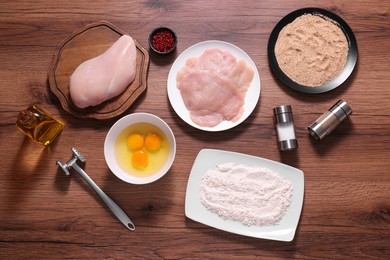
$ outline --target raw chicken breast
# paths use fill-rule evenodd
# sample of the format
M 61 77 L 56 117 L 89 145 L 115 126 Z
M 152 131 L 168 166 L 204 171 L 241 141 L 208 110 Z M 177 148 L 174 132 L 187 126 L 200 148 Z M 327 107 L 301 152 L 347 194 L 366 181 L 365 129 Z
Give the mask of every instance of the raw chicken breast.
M 241 117 L 244 111 L 244 105 L 246 93 L 253 78 L 254 72 L 244 60 L 238 61 L 230 52 L 221 50 L 216 48 L 208 49 L 199 57 L 192 57 L 187 60 L 185 66 L 176 74 L 177 86 L 180 90 L 184 102 L 190 113 L 190 116 L 193 122 L 201 126 L 213 127 L 225 120 L 236 121 Z
M 79 65 L 71 76 L 70 79 L 70 93 L 73 103 L 80 108 L 85 108 L 89 106 L 95 106 L 122 93 L 135 78 L 136 72 L 136 48 L 134 40 L 129 35 L 123 35 L 108 49 L 101 55 L 86 61 Z

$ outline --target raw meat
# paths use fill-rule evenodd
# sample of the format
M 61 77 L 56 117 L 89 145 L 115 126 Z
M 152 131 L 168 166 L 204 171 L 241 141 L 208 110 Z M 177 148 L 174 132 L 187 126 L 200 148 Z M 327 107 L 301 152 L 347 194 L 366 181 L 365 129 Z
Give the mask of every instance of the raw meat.
M 177 84 L 185 104 L 190 113 L 190 116 L 193 122 L 201 126 L 212 127 L 217 125 L 224 120 L 236 121 L 241 117 L 244 111 L 245 96 L 254 75 L 254 72 L 244 60 L 238 61 L 230 52 L 221 50 L 217 48 L 207 49 L 200 57 L 192 57 L 187 60 L 185 65 L 178 73 L 176 78 Z
M 136 48 L 134 40 L 129 35 L 123 35 L 108 49 L 101 55 L 86 61 L 79 65 L 71 76 L 70 79 L 70 93 L 73 103 L 80 108 L 85 108 L 89 106 L 95 106 L 122 93 L 135 78 L 136 72 Z

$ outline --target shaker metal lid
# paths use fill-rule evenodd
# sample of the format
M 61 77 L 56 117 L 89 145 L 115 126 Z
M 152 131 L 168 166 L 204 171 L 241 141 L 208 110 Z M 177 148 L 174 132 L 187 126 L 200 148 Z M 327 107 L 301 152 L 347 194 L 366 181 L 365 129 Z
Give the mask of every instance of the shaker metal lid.
M 340 121 L 342 121 L 351 114 L 352 114 L 352 109 L 345 101 L 341 100 L 339 100 L 336 104 L 329 109 L 339 120 Z
M 292 109 L 290 105 L 281 105 L 283 106 L 279 106 L 274 108 L 274 112 L 275 114 L 288 113 L 292 113 Z
M 276 123 L 282 123 L 293 122 L 293 120 L 292 109 L 290 105 L 283 105 L 274 108 L 274 114 L 276 121 Z
M 289 140 L 284 140 L 280 142 L 279 141 L 280 150 L 284 151 L 288 151 L 297 149 L 298 148 L 298 144 L 297 139 L 287 139 Z

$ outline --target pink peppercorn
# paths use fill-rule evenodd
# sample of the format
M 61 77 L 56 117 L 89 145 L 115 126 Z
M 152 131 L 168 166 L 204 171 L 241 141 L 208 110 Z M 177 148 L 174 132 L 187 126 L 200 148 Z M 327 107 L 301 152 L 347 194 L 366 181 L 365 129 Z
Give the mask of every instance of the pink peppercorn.
M 164 30 L 157 32 L 152 38 L 152 46 L 156 51 L 161 52 L 167 52 L 171 50 L 174 46 L 175 42 L 175 38 L 174 37 L 170 32 L 166 30 Z

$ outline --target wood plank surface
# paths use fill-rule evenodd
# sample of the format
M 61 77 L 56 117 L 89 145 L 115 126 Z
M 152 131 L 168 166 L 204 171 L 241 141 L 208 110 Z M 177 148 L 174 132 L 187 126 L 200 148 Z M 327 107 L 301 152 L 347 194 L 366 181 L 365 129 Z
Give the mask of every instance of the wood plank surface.
M 390 76 L 388 69 L 390 62 L 390 1 L 311 1 L 307 0 L 291 1 L 203 1 L 162 1 L 158 0 L 136 1 L 57 1 L 39 0 L 35 1 L 1 1 L 0 6 L 0 87 L 0 259 L 255 259 L 388 259 L 390 252 Z M 58 99 L 49 90 L 48 71 L 56 47 L 73 32 L 88 24 L 104 20 L 108 21 L 131 35 L 148 51 L 148 33 L 157 26 L 171 27 L 177 34 L 179 41 L 176 52 L 164 58 L 151 53 L 147 91 L 124 113 L 143 112 L 153 113 L 167 122 L 174 132 L 177 143 L 177 152 L 174 164 L 168 174 L 156 182 L 146 185 L 130 185 L 116 178 L 109 170 L 104 160 L 103 143 L 108 130 L 118 118 L 107 120 L 79 119 L 63 110 Z M 305 172 L 305 193 L 302 214 L 293 242 L 281 242 L 247 237 L 229 233 L 197 223 L 184 216 L 184 205 L 188 176 L 198 151 L 205 148 L 227 150 L 253 155 L 285 163 Z M 186 49 L 196 43 L 211 39 L 229 42 L 242 48 L 255 62 L 261 78 L 261 97 L 253 113 L 239 126 L 223 132 L 205 132 L 189 126 L 177 116 L 168 100 L 166 84 L 169 71 L 174 60 Z M 268 64 L 267 47 L 268 38 L 273 28 L 282 17 L 297 9 L 314 6 L 329 10 L 341 16 L 351 27 L 357 39 L 359 56 L 357 65 L 352 75 L 341 87 L 326 93 L 314 95 L 297 92 L 284 86 L 272 72 Z M 39 104 L 65 123 L 64 131 L 50 147 L 44 148 L 24 137 L 15 127 L 16 113 L 32 104 Z M 135 233 L 125 229 L 104 205 L 89 186 L 76 174 L 68 176 L 57 170 L 56 160 L 67 161 L 71 155 L 71 147 L 77 147 L 87 158 L 85 170 L 102 189 L 123 208 L 136 225 Z M 314 141 L 308 134 L 307 127 L 340 98 L 346 100 L 354 110 L 354 114 L 322 142 Z M 278 151 L 272 108 L 288 103 L 293 107 L 295 129 L 299 144 L 299 150 L 283 153 Z

